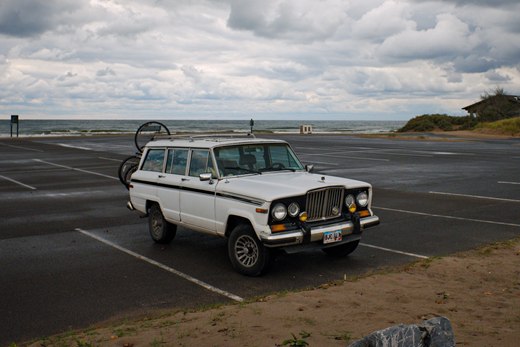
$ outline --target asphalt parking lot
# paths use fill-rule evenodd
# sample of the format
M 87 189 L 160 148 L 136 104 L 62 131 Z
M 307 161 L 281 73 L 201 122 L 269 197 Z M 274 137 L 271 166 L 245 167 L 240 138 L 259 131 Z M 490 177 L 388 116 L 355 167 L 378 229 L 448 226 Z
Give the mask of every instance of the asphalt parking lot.
M 348 276 L 367 273 L 379 268 L 404 264 L 428 257 L 445 255 L 520 235 L 520 140 L 422 141 L 323 135 L 275 135 L 289 141 L 304 163 L 314 163 L 317 172 L 367 181 L 374 186 L 373 210 L 382 219 L 379 226 L 365 231 L 361 246 L 351 255 L 343 259 L 332 259 L 317 251 L 278 256 L 270 272 L 259 278 L 244 277 L 234 272 L 227 258 L 226 240 L 199 234 L 181 228 L 173 242 L 166 246 L 154 244 L 149 236 L 146 221 L 126 209 L 127 191 L 118 181 L 117 170 L 121 160 L 134 152 L 132 136 L 113 136 L 53 138 L 0 139 L 0 332 L 0 346 L 88 326 L 102 321 L 146 314 L 159 309 L 186 309 L 215 304 L 245 300 L 275 292 L 313 287 Z

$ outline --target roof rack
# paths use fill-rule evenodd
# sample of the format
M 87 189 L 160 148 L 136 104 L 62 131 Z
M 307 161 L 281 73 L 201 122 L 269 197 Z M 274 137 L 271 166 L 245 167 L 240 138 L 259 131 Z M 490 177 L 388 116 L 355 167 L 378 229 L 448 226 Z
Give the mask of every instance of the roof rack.
M 211 134 L 189 135 L 176 134 L 170 135 L 157 135 L 152 138 L 152 142 L 153 141 L 164 139 L 168 139 L 172 140 L 179 139 L 185 139 L 190 141 L 194 141 L 195 139 L 208 140 L 230 139 L 239 138 L 256 138 L 253 133 L 224 133 L 220 134 L 216 132 L 215 134 Z

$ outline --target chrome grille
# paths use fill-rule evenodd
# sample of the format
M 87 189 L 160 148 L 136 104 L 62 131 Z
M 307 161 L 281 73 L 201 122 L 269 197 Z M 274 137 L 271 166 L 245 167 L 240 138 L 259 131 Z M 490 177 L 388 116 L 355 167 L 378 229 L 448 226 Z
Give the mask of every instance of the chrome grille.
M 308 221 L 310 222 L 314 221 L 334 218 L 340 216 L 342 211 L 344 188 L 342 187 L 331 187 L 311 191 L 307 193 L 306 205 L 306 209 L 308 216 Z

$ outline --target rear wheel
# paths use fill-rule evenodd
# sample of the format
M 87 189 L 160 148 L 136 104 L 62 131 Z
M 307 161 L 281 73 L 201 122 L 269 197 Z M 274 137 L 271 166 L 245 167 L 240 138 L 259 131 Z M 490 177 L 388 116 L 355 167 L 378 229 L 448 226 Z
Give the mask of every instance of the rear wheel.
M 250 276 L 258 276 L 265 272 L 268 266 L 270 258 L 270 250 L 263 245 L 250 225 L 242 224 L 235 227 L 231 233 L 228 242 L 228 255 L 233 266 L 239 273 Z
M 150 206 L 148 213 L 149 231 L 152 239 L 157 243 L 166 244 L 172 241 L 176 234 L 176 225 L 170 223 L 165 220 L 159 205 L 155 203 Z
M 359 243 L 359 240 L 356 241 L 347 243 L 332 247 L 324 248 L 322 249 L 327 255 L 335 257 L 341 257 L 346 256 L 352 253 L 357 247 Z

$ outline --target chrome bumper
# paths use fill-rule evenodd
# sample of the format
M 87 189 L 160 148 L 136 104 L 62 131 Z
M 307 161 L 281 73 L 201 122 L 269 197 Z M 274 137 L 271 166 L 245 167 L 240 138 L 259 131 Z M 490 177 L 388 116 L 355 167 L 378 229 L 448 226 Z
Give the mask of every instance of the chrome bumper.
M 266 247 L 281 247 L 302 244 L 304 239 L 304 231 L 300 230 L 274 234 L 261 238 Z M 310 243 L 323 240 L 323 234 L 327 232 L 341 230 L 343 238 L 354 233 L 355 225 L 350 221 L 346 222 L 343 222 L 330 225 L 316 227 L 311 229 L 310 234 Z M 360 219 L 360 226 L 361 230 L 378 225 L 380 221 L 376 215 Z

